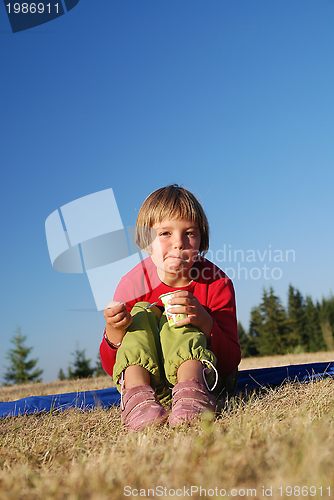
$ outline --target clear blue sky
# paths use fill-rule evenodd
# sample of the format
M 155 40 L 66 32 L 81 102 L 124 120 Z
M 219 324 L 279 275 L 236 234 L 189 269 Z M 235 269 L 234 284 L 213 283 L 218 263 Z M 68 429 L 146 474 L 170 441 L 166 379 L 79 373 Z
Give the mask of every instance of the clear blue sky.
M 329 0 L 160 0 L 81 0 L 74 9 L 54 21 L 24 32 L 12 34 L 4 5 L 0 5 L 1 75 L 0 165 L 1 169 L 1 223 L 0 378 L 7 363 L 4 357 L 11 345 L 9 340 L 18 325 L 44 372 L 44 382 L 56 379 L 60 366 L 66 371 L 77 343 L 95 363 L 104 325 L 103 312 L 94 312 L 95 303 L 86 275 L 62 274 L 53 270 L 46 245 L 44 221 L 55 210 L 76 199 L 112 187 L 124 225 L 134 225 L 141 202 L 153 190 L 176 181 L 195 193 L 203 203 L 211 225 L 211 251 L 215 261 L 234 279 L 239 319 L 247 329 L 251 308 L 259 304 L 263 287 L 273 286 L 285 305 L 289 283 L 317 301 L 333 292 L 334 136 L 334 3 Z M 245 258 L 255 252 L 255 262 L 241 262 L 241 251 L 234 260 L 234 250 L 243 250 Z M 232 250 L 232 262 L 221 262 L 224 248 Z M 274 263 L 274 258 L 280 250 L 284 261 Z M 70 309 L 88 309 L 79 313 Z

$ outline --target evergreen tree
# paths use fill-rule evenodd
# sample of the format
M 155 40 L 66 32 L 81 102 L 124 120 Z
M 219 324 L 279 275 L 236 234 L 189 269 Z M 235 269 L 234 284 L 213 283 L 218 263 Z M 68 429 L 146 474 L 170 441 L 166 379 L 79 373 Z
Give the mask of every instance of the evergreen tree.
M 94 369 L 94 373 L 96 377 L 103 376 L 107 375 L 103 368 L 102 365 L 100 357 L 100 353 L 98 353 L 96 361 L 96 365 Z
M 58 380 L 62 381 L 67 379 L 67 378 L 62 368 L 61 367 L 58 373 Z
M 269 295 L 265 289 L 263 295 L 262 302 L 260 306 L 260 311 L 262 322 L 260 337 L 258 341 L 258 348 L 260 355 L 267 355 L 284 354 L 287 352 L 288 342 L 288 329 L 287 318 L 285 310 L 281 303 L 280 299 L 274 294 L 273 288 L 269 288 Z
M 250 328 L 250 332 L 246 332 L 241 324 L 242 323 L 238 323 L 238 329 L 239 341 L 241 346 L 242 358 L 250 357 L 254 357 L 259 355 L 257 347 L 258 336 L 254 329 Z M 253 325 L 252 320 L 250 325 Z
M 332 295 L 327 299 L 323 299 L 322 302 L 320 312 L 321 319 L 325 317 L 329 322 L 331 326 L 332 330 L 334 326 L 334 296 Z
M 319 313 L 320 321 L 320 325 L 322 332 L 324 341 L 326 345 L 328 351 L 334 351 L 334 339 L 333 335 L 334 321 L 334 297 L 332 296 L 328 299 L 323 299 L 320 308 Z
M 306 318 L 304 300 L 300 292 L 291 285 L 289 285 L 288 298 L 288 328 L 289 330 L 287 342 L 289 348 L 295 351 L 304 352 L 308 350 L 308 340 L 305 327 L 306 325 Z
M 241 348 L 242 358 L 245 358 L 250 356 L 248 348 L 249 348 L 249 338 L 241 323 L 239 321 L 238 323 L 238 335 L 239 341 Z
M 11 363 L 4 376 L 7 385 L 12 384 L 19 384 L 31 382 L 40 382 L 43 370 L 35 368 L 38 361 L 38 359 L 31 359 L 29 362 L 27 359 L 30 353 L 33 348 L 24 346 L 27 337 L 22 335 L 20 327 L 18 327 L 11 341 L 14 345 L 14 348 L 9 350 L 6 357 Z
M 326 345 L 324 341 L 321 329 L 320 322 L 320 305 L 318 302 L 314 304 L 310 296 L 307 296 L 305 300 L 305 333 L 307 340 L 308 351 L 311 352 L 326 351 Z
M 262 318 L 260 311 L 260 306 L 252 308 L 251 313 L 251 317 L 250 322 L 249 331 L 247 335 L 248 339 L 248 344 L 247 346 L 248 354 L 251 358 L 259 355 L 259 351 L 258 347 L 262 330 L 263 323 Z
M 71 365 L 68 370 L 69 375 L 68 376 L 69 379 L 88 378 L 94 376 L 94 369 L 90 365 L 91 359 L 86 359 L 85 354 L 85 349 L 81 350 L 77 347 L 74 353 L 71 354 L 74 356 L 73 369 Z
M 321 304 L 313 304 L 311 297 L 307 296 L 305 300 L 299 291 L 290 284 L 288 294 L 288 314 L 285 310 L 280 300 L 274 293 L 271 287 L 268 292 L 264 290 L 261 304 L 251 310 L 251 320 L 248 334 L 239 323 L 239 334 L 243 357 L 250 356 L 284 354 L 290 351 L 299 352 L 314 352 L 328 350 L 334 350 L 334 296 L 332 295 L 327 299 L 323 299 Z

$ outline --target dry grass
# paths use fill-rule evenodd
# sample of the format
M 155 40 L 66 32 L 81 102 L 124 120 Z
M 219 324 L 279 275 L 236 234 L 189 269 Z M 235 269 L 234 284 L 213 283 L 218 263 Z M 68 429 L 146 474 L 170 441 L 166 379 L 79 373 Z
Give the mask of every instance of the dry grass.
M 250 358 L 246 358 L 242 360 L 239 366 L 240 370 L 250 369 L 271 367 L 276 366 L 283 366 L 295 364 L 299 364 L 321 362 L 329 362 L 334 361 L 334 351 L 328 352 L 311 353 L 291 354 L 281 355 Z
M 31 383 L 14 386 L 0 387 L 0 401 L 12 401 L 31 396 L 45 395 L 49 395 L 61 393 L 79 392 L 84 391 L 95 390 L 107 388 L 115 385 L 110 376 L 102 376 L 93 378 L 85 379 L 57 381 L 49 383 Z
M 121 426 L 119 408 L 81 412 L 77 410 L 8 418 L 0 421 L 0 500 L 105 500 L 125 498 L 125 493 L 137 488 L 139 497 L 158 496 L 168 499 L 172 496 L 199 498 L 220 498 L 219 490 L 225 489 L 228 496 L 236 498 L 265 498 L 263 487 L 268 491 L 272 486 L 272 498 L 288 498 L 284 491 L 287 486 L 304 486 L 303 494 L 296 489 L 292 491 L 291 498 L 329 498 L 327 487 L 332 486 L 331 496 L 334 492 L 334 380 L 325 380 L 306 384 L 289 384 L 262 394 L 254 394 L 247 400 L 236 397 L 230 401 L 229 408 L 213 421 L 207 420 L 187 428 L 170 430 L 167 425 L 160 429 L 130 434 Z M 206 489 L 206 496 L 195 491 L 196 487 Z M 318 488 L 315 493 L 311 486 Z

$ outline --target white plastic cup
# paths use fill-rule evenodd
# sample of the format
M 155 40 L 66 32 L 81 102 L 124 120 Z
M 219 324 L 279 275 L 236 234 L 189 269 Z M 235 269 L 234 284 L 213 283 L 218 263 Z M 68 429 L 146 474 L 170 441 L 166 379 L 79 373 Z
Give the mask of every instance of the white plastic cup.
M 178 292 L 179 291 L 173 291 L 175 292 L 170 292 L 159 296 L 164 306 L 169 326 L 178 326 L 180 325 L 176 325 L 176 322 L 187 317 L 187 314 L 183 313 L 172 313 L 168 311 L 169 306 L 170 307 L 182 307 L 181 305 L 173 304 L 174 305 L 168 304 L 168 300 L 172 298 L 173 298 L 174 294 Z

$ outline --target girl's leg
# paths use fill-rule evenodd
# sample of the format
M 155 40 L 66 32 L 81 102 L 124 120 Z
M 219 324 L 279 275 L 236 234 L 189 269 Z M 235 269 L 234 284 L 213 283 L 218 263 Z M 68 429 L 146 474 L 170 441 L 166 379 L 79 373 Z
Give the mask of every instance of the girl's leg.
M 150 385 L 150 375 L 146 368 L 138 365 L 131 365 L 126 368 L 124 372 L 124 385 L 125 389 L 129 389 L 141 385 Z
M 203 372 L 203 366 L 201 362 L 195 359 L 190 359 L 183 362 L 179 367 L 177 371 L 177 378 L 178 382 L 182 382 L 188 380 L 192 378 L 196 378 L 200 383 L 204 385 Z
M 130 326 L 124 337 L 121 345 L 118 350 L 113 371 L 113 379 L 120 389 L 119 381 L 122 373 L 125 375 L 125 387 L 139 385 L 143 383 L 147 383 L 155 387 L 159 386 L 161 377 L 161 358 L 159 344 L 158 323 L 161 313 L 157 307 L 147 310 L 143 308 L 149 303 L 141 302 L 132 307 L 131 314 L 133 318 Z M 137 384 L 136 383 L 136 376 L 139 376 Z
M 161 313 L 159 309 L 149 310 L 143 309 L 148 303 L 142 302 L 133 307 L 131 313 L 133 320 L 117 352 L 116 361 L 113 372 L 113 377 L 121 393 L 122 420 L 129 429 L 134 430 L 143 429 L 149 425 L 159 425 L 167 420 L 167 413 L 159 401 L 155 389 L 161 397 L 170 396 L 170 390 L 164 386 L 161 376 L 162 371 L 161 366 L 161 352 L 158 328 L 158 323 Z
M 169 419 L 170 426 L 174 427 L 183 423 L 192 421 L 205 411 L 213 412 L 216 404 L 215 397 L 210 393 L 204 384 L 203 373 L 203 364 L 207 361 L 215 366 L 216 359 L 213 353 L 207 349 L 207 343 L 205 335 L 196 328 L 190 325 L 185 327 L 169 327 L 167 320 L 163 316 L 160 321 L 161 331 L 161 341 L 164 358 L 166 377 L 174 386 L 172 393 L 173 399 L 173 404 L 172 413 Z M 214 373 L 210 373 L 209 379 L 211 385 L 215 379 Z

